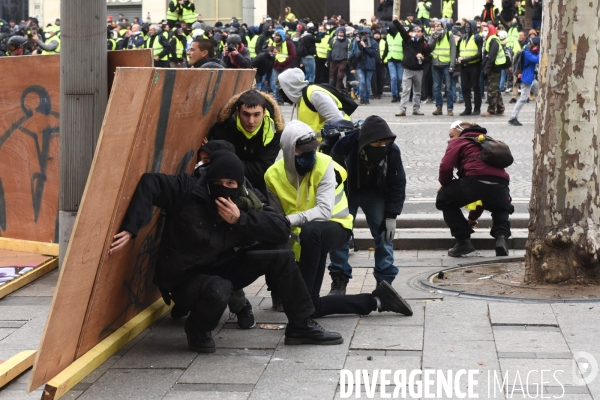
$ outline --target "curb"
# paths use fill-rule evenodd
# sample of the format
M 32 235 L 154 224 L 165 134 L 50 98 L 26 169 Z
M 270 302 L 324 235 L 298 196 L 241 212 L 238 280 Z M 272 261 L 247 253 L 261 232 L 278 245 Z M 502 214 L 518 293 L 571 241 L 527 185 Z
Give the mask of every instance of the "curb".
M 396 220 L 396 225 L 397 229 L 417 229 L 440 228 L 447 229 L 447 226 L 444 221 L 442 213 L 436 213 L 434 214 L 401 214 Z M 513 213 L 510 219 L 512 229 L 527 229 L 529 222 L 529 213 Z M 487 229 L 492 227 L 492 220 L 490 215 L 486 213 L 486 215 L 482 216 L 478 221 L 478 229 L 486 228 Z M 365 215 L 361 212 L 359 212 L 354 222 L 355 228 L 368 228 Z

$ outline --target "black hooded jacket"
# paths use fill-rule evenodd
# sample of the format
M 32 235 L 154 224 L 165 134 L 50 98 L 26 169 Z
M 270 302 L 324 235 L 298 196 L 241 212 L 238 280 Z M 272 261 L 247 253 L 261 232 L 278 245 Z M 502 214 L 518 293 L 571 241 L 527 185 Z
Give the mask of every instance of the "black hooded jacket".
M 266 52 L 268 46 L 268 42 L 271 37 L 271 33 L 269 33 L 269 29 L 270 25 L 266 24 L 263 24 L 261 34 L 257 40 L 256 45 L 255 52 L 257 55 L 263 52 Z
M 393 15 L 393 5 L 394 1 L 392 0 L 384 0 L 384 2 L 379 4 L 377 11 L 380 13 L 379 19 L 382 21 L 388 21 L 388 22 L 392 21 Z
M 458 51 L 459 47 L 467 44 L 460 44 L 463 42 L 469 42 L 474 40 L 477 45 L 478 49 L 477 54 L 471 57 L 463 57 L 462 59 L 461 66 L 464 67 L 468 65 L 481 65 L 483 43 L 483 39 L 480 35 L 476 34 L 476 21 L 472 20 L 468 20 L 470 27 L 469 32 L 464 34 L 457 44 L 457 53 L 460 57 L 460 52 Z M 478 60 L 478 63 L 469 64 L 469 62 Z
M 403 52 L 404 54 L 402 62 L 403 67 L 410 70 L 423 70 L 423 64 L 419 64 L 416 55 L 420 53 L 424 56 L 422 57 L 429 58 L 430 52 L 428 44 L 424 37 L 415 42 L 413 39 L 400 23 L 400 22 L 394 19 L 393 24 L 399 32 L 403 39 Z

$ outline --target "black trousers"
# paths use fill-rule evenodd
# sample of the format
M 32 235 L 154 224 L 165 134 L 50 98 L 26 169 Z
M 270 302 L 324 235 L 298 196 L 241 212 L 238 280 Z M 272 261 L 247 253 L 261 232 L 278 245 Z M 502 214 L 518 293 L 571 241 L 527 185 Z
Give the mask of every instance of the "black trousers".
M 461 84 L 463 96 L 465 103 L 465 110 L 469 111 L 473 111 L 472 104 L 471 92 L 473 89 L 474 95 L 474 110 L 481 110 L 481 101 L 482 103 L 480 83 L 481 67 L 481 63 L 467 65 L 461 67 Z
M 373 94 L 373 96 L 382 96 L 384 83 L 385 75 L 387 69 L 384 63 L 377 63 L 375 71 L 372 77 L 372 81 L 371 85 Z
M 315 311 L 314 317 L 321 317 L 333 314 L 353 314 L 366 315 L 376 309 L 376 301 L 371 294 L 347 295 L 336 295 L 321 297 L 320 292 L 324 277 L 327 255 L 330 251 L 337 250 L 347 243 L 350 237 L 351 231 L 346 229 L 336 222 L 326 221 L 312 221 L 302 226 L 300 236 L 301 252 L 299 264 L 299 268 L 314 305 Z
M 211 331 L 216 328 L 224 311 L 234 296 L 234 292 L 249 285 L 261 276 L 267 274 L 269 278 L 269 286 L 278 293 L 289 321 L 301 321 L 311 316 L 315 311 L 308 291 L 300 273 L 290 246 L 286 243 L 281 245 L 269 244 L 260 244 L 247 249 L 238 251 L 236 257 L 230 261 L 212 268 L 205 268 L 198 274 L 185 283 L 171 288 L 171 294 L 175 303 L 186 309 L 191 310 L 188 320 L 188 325 L 199 332 Z
M 326 60 L 326 59 L 315 57 L 316 70 L 315 73 L 315 82 L 313 82 L 318 84 L 322 83 L 329 83 L 329 68 L 325 66 Z
M 507 238 L 511 236 L 509 216 L 514 212 L 508 185 L 499 184 L 486 184 L 474 178 L 461 178 L 444 185 L 438 193 L 436 200 L 436 208 L 443 211 L 444 220 L 450 229 L 452 236 L 459 240 L 468 239 L 473 232 L 462 212 L 461 208 L 468 204 L 481 200 L 483 204 L 483 208 L 491 212 L 493 223 L 490 233 L 493 238 L 503 234 Z
M 421 93 L 421 99 L 426 100 L 433 97 L 433 84 L 432 69 L 432 65 L 429 61 L 423 64 L 423 75 Z

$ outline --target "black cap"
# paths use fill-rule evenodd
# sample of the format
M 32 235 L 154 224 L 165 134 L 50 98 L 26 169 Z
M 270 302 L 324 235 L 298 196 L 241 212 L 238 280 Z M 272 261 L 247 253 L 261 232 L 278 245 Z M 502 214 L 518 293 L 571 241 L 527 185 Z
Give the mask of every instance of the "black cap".
M 236 181 L 240 185 L 244 185 L 244 167 L 242 162 L 236 155 L 229 151 L 225 150 L 217 150 L 211 154 L 211 166 L 207 174 L 207 181 L 213 181 L 219 179 L 231 179 Z
M 299 138 L 296 142 L 296 148 L 303 152 L 309 152 L 314 150 L 318 148 L 321 144 L 317 139 L 316 134 L 312 133 L 313 134 L 306 134 Z

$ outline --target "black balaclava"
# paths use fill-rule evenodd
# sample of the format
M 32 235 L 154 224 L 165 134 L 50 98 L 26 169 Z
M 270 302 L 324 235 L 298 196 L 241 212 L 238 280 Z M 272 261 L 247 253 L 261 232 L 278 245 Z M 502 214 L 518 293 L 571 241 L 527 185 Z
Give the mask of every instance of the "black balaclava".
M 233 200 L 237 198 L 239 193 L 238 188 L 228 188 L 222 185 L 218 185 L 213 183 L 216 179 L 230 179 L 234 180 L 238 183 L 238 187 L 242 186 L 244 182 L 244 167 L 240 159 L 232 152 L 225 150 L 216 150 L 211 155 L 211 166 L 207 173 L 208 188 L 211 199 L 216 200 L 218 197 L 229 198 Z

